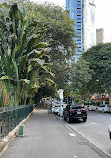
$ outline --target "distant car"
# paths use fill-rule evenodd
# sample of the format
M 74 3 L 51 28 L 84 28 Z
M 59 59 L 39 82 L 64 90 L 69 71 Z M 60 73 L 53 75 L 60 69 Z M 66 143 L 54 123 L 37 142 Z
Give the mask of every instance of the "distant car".
M 58 114 L 60 109 L 60 105 L 55 105 L 54 109 L 54 113 L 57 114 Z
M 87 111 L 84 107 L 84 106 L 79 105 L 75 104 L 77 105 L 67 105 L 65 109 L 63 111 L 63 117 L 65 121 L 66 119 L 68 123 L 72 121 L 74 119 L 83 119 L 84 122 L 86 122 L 87 118 Z
M 104 113 L 105 112 L 109 112 L 110 109 L 109 109 L 108 105 L 102 105 L 97 107 L 97 111 L 100 111 Z
M 53 105 L 51 110 L 53 114 L 55 111 L 55 106 L 54 107 Z
M 89 105 L 88 110 L 91 111 L 96 111 L 97 110 L 97 106 L 91 105 Z

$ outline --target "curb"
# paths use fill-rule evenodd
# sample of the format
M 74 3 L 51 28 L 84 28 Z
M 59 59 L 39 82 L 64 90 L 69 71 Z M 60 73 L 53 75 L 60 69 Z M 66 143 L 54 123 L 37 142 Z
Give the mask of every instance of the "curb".
M 34 113 L 35 109 L 23 120 L 10 132 L 9 133 L 0 143 L 0 157 L 7 148 L 9 144 L 16 136 L 18 134 L 19 128 L 20 125 L 25 123 L 33 113 Z

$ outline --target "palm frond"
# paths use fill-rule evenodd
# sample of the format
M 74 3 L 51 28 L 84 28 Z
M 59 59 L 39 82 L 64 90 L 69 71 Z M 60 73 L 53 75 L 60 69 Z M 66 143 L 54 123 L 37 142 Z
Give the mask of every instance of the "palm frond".
M 29 60 L 29 63 L 33 62 L 37 62 L 38 64 L 42 66 L 43 64 L 44 66 L 45 61 L 42 59 L 37 58 L 33 58 Z

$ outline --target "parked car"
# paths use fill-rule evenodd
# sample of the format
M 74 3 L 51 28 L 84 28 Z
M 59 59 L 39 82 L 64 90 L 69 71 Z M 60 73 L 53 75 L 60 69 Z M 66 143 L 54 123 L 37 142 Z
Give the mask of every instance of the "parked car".
M 104 113 L 105 112 L 109 112 L 110 109 L 109 109 L 108 105 L 102 105 L 97 107 L 97 111 L 100 111 Z
M 77 104 L 75 105 L 67 105 L 65 109 L 63 111 L 63 116 L 64 120 L 67 120 L 68 122 L 68 123 L 72 121 L 74 119 L 83 119 L 84 123 L 87 119 L 87 110 L 84 108 L 85 107 Z
M 97 106 L 91 105 L 89 105 L 88 110 L 91 111 L 96 111 L 97 110 Z
M 54 113 L 57 114 L 58 114 L 60 109 L 60 105 L 55 105 L 54 109 Z
M 53 108 L 51 110 L 53 114 L 55 111 L 55 105 L 51 107 Z

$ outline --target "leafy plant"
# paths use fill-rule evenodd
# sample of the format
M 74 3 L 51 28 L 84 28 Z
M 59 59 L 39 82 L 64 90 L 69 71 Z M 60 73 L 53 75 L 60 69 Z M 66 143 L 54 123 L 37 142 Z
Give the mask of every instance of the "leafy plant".
M 1 70 L 0 74 L 1 78 L 0 78 L 5 84 L 5 86 L 10 96 L 10 105 L 12 106 L 16 105 L 15 106 L 19 105 L 19 103 L 25 103 L 29 94 L 33 90 L 35 91 L 38 87 L 35 83 L 37 75 L 41 66 L 46 62 L 42 58 L 42 56 L 49 50 L 47 49 L 43 49 L 48 45 L 42 41 L 41 42 L 41 37 L 45 34 L 46 30 L 43 28 L 38 27 L 39 23 L 40 22 L 34 21 L 36 20 L 29 21 L 28 17 L 24 15 L 18 7 L 16 3 L 14 3 L 10 8 L 7 16 L 2 12 L 4 12 L 2 8 L 1 8 L 0 12 L 1 16 L 0 21 L 1 21 L 0 26 L 0 58 L 0 70 Z M 8 6 L 7 9 L 8 11 Z

